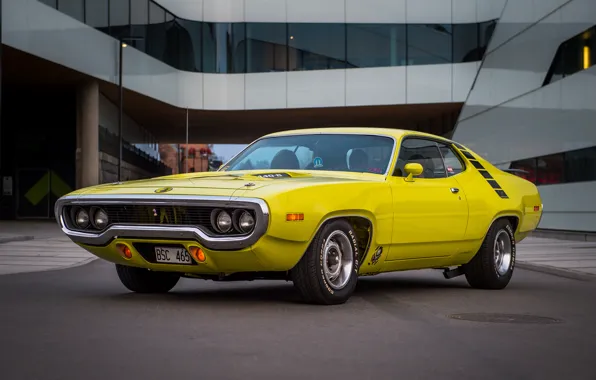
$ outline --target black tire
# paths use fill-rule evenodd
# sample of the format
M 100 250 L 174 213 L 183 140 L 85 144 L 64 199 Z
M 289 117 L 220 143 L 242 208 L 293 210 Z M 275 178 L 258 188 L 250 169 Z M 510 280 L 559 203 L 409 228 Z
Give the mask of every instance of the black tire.
M 506 219 L 498 219 L 490 228 L 480 249 L 471 261 L 463 266 L 464 273 L 468 282 L 471 287 L 479 289 L 490 289 L 494 290 L 503 289 L 508 285 L 512 277 L 515 265 L 516 257 L 516 243 L 513 229 L 511 223 Z M 510 260 L 506 260 L 497 262 L 496 257 L 498 256 L 496 238 L 507 240 L 508 239 L 510 243 Z M 503 270 L 499 273 L 498 268 Z M 499 265 L 502 261 L 503 265 Z
M 291 271 L 292 281 L 305 302 L 324 305 L 332 305 L 343 304 L 350 298 L 354 291 L 358 280 L 359 252 L 355 232 L 349 223 L 342 219 L 336 219 L 325 224 L 318 232 L 307 250 L 299 262 Z M 348 275 L 342 277 L 345 284 L 331 282 L 325 274 L 325 267 L 323 263 L 326 251 L 325 247 L 327 240 L 331 236 L 334 242 L 340 241 L 351 248 L 350 260 L 352 264 L 351 270 L 347 271 Z M 332 260 L 339 244 L 327 250 L 328 264 Z
M 133 292 L 142 293 L 164 293 L 169 292 L 178 282 L 180 277 L 177 273 L 160 272 L 156 272 L 141 268 L 127 266 L 116 264 L 116 268 L 118 276 L 124 286 Z

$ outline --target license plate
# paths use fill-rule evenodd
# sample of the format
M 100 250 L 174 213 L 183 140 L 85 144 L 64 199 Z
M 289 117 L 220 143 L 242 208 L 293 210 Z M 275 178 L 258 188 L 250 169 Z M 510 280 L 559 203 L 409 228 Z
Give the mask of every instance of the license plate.
M 192 264 L 192 260 L 190 255 L 185 248 L 171 247 L 155 247 L 155 258 L 158 263 L 181 264 Z

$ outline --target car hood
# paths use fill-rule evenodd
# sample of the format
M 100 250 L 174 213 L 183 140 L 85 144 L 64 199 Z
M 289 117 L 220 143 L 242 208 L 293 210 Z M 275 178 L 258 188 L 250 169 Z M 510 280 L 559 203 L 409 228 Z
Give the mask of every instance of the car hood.
M 123 194 L 153 194 L 157 193 L 177 195 L 205 195 L 231 197 L 238 190 L 247 191 L 243 194 L 247 196 L 254 191 L 268 187 L 292 188 L 325 183 L 335 183 L 344 182 L 380 180 L 381 176 L 375 174 L 342 172 L 310 171 L 256 171 L 213 172 L 204 172 L 175 175 L 142 180 L 106 184 L 84 189 L 79 193 L 87 195 Z

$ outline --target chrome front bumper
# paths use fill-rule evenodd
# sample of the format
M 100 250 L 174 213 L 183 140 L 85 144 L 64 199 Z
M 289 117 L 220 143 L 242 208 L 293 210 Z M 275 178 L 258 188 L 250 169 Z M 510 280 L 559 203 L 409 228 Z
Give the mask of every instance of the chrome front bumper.
M 63 232 L 74 242 L 94 246 L 104 246 L 116 238 L 132 238 L 166 240 L 194 240 L 206 248 L 213 250 L 238 250 L 246 248 L 257 242 L 266 232 L 269 222 L 269 209 L 265 201 L 255 198 L 204 196 L 182 196 L 158 194 L 154 195 L 90 195 L 66 196 L 59 199 L 55 206 L 55 216 Z M 181 206 L 209 206 L 227 208 L 249 208 L 255 211 L 256 218 L 254 231 L 245 236 L 216 236 L 200 226 L 181 225 L 115 224 L 98 233 L 77 231 L 69 228 L 64 219 L 63 211 L 65 206 L 74 205 L 113 205 L 115 204 L 154 205 Z

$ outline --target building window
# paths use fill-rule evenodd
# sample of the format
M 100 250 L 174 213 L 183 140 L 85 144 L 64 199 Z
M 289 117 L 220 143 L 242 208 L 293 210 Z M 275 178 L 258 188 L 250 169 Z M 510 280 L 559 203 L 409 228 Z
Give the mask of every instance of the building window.
M 287 55 L 288 50 L 287 43 L 287 28 L 285 23 L 247 23 L 246 26 L 246 62 L 247 64 L 246 73 L 273 72 L 282 72 L 287 71 L 288 56 Z
M 596 181 L 596 147 L 590 147 L 556 154 L 532 158 L 516 161 L 511 163 L 510 168 L 515 169 L 520 169 L 526 172 L 518 175 L 537 185 L 545 185 L 565 183 L 572 183 L 590 181 Z
M 69 16 L 78 20 L 84 23 L 84 0 L 60 0 L 58 3 L 58 10 Z
M 53 8 L 57 8 L 57 0 L 38 0 L 41 2 Z
M 362 24 L 361 24 L 347 24 L 347 67 L 357 67 L 359 68 L 376 67 L 402 66 L 406 64 L 406 30 L 405 25 Z
M 146 26 L 149 22 L 149 0 L 130 0 L 131 11 L 131 25 L 141 25 Z
M 245 51 L 246 45 L 244 36 L 245 32 L 244 24 L 238 23 L 203 23 L 203 71 L 207 73 L 245 73 Z
M 466 24 L 372 24 L 316 23 L 219 23 L 185 20 L 177 17 L 152 0 L 38 0 L 51 6 L 117 38 L 133 37 L 128 44 L 177 69 L 195 72 L 218 73 L 250 73 L 382 67 L 413 65 L 444 64 L 477 61 L 481 60 L 496 23 L 495 21 Z M 577 66 L 569 60 L 568 65 Z
M 109 25 L 109 0 L 85 0 L 85 22 L 89 25 L 93 27 L 97 28 L 107 33 L 107 28 Z
M 290 23 L 288 26 L 289 65 L 288 70 L 293 71 L 314 70 L 337 69 L 342 69 L 346 67 L 346 24 L 341 24 Z
M 567 40 L 560 45 L 556 52 L 543 84 L 544 86 L 561 79 L 574 74 L 580 71 L 588 69 L 596 63 L 596 26 L 594 26 Z
M 407 26 L 408 40 L 408 64 L 413 65 L 442 64 L 453 62 L 452 53 L 453 29 L 451 25 L 443 24 L 412 24 Z
M 453 26 L 453 63 L 480 61 L 482 58 L 483 51 L 482 53 L 479 41 L 479 32 L 477 24 L 458 24 Z

